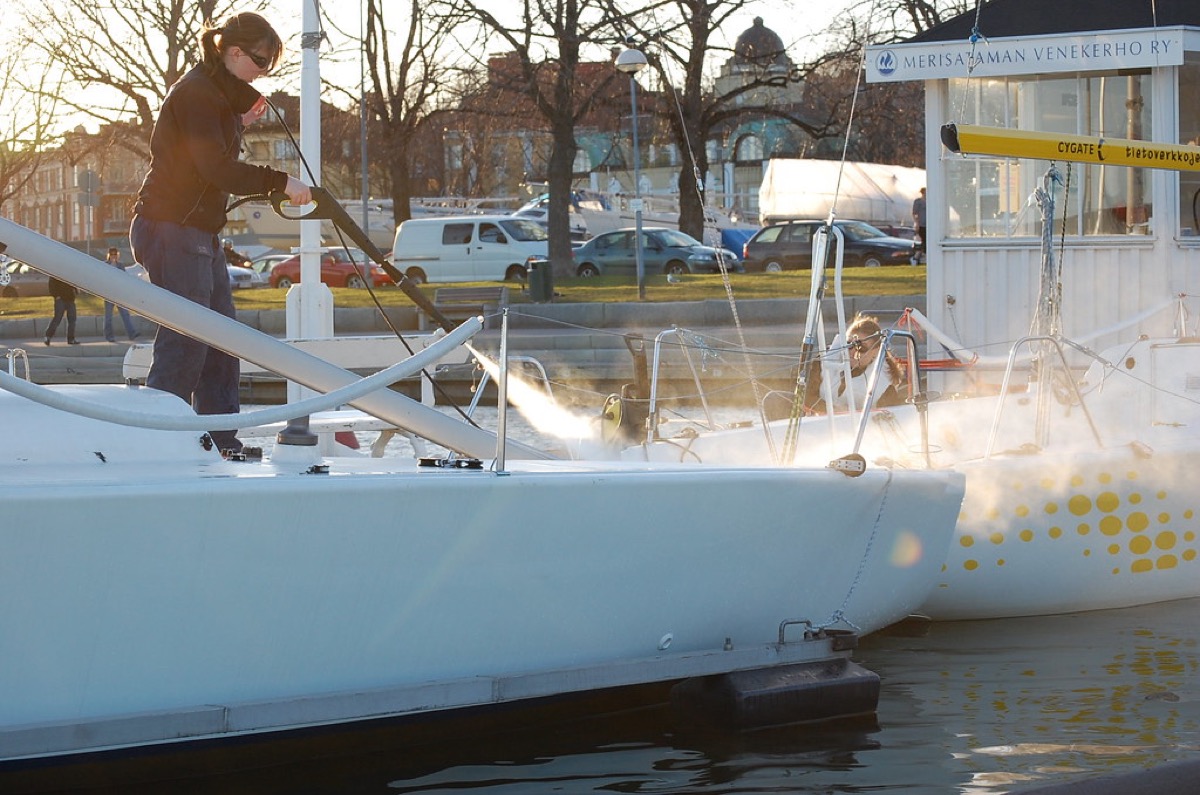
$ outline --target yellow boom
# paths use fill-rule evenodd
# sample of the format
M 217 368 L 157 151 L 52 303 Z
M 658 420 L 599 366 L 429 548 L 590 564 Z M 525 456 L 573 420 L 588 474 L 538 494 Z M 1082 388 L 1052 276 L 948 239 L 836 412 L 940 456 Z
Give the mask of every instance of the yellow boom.
M 941 140 L 950 151 L 960 154 L 971 154 L 1091 163 L 1105 165 L 1200 171 L 1200 146 L 1158 143 L 1138 140 L 1106 138 L 1016 130 L 1005 128 L 949 123 L 941 127 Z

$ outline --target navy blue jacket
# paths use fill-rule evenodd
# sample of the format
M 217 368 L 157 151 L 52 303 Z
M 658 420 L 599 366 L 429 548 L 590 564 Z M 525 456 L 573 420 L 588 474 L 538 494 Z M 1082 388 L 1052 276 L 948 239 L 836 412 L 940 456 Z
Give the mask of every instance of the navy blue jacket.
M 190 70 L 168 91 L 151 136 L 151 162 L 134 207 L 134 213 L 156 220 L 172 222 L 216 233 L 226 224 L 226 209 L 230 194 L 241 196 L 283 190 L 287 182 L 287 174 L 267 167 L 248 164 L 239 160 L 243 128 L 241 115 L 249 110 L 261 95 L 251 85 L 229 73 L 222 64 L 213 75 L 201 65 Z

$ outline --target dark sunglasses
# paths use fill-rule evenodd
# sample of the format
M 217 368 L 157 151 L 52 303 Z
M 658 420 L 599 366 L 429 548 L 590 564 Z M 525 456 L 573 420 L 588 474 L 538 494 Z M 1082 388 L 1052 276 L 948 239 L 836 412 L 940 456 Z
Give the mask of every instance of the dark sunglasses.
M 267 69 L 270 67 L 272 60 L 270 57 L 265 57 L 243 48 L 242 52 L 251 59 L 258 69 Z
M 875 350 L 878 346 L 876 345 L 870 345 L 868 348 L 868 342 L 872 341 L 874 338 L 865 341 L 853 336 L 848 342 L 848 346 L 853 350 L 859 353 L 868 353 Z

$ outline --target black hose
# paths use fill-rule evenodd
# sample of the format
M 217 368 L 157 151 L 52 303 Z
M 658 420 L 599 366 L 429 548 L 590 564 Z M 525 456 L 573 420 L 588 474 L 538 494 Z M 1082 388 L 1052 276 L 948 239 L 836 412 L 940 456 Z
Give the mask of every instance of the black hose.
M 291 215 L 286 212 L 284 206 L 289 200 L 286 193 L 278 192 L 241 197 L 226 209 L 230 210 L 248 201 L 268 201 L 279 216 L 291 220 L 304 220 L 315 219 L 330 220 L 338 230 L 347 236 L 374 262 L 380 266 L 406 295 L 444 330 L 451 331 L 456 326 L 445 317 L 413 281 L 393 265 L 349 214 L 341 203 L 325 188 L 313 185 L 311 192 L 314 208 L 302 215 Z

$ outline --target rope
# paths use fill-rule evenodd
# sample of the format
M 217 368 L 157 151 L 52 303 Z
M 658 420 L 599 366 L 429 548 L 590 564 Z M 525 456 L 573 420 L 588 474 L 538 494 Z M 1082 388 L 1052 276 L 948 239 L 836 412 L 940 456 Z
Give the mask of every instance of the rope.
M 854 579 L 849 587 L 840 607 L 834 610 L 826 622 L 813 625 L 818 629 L 824 629 L 840 622 L 845 624 L 857 631 L 862 630 L 846 616 L 846 610 L 855 591 L 863 576 L 877 538 L 884 511 L 894 477 L 892 469 L 886 469 L 886 479 L 876 518 L 871 529 L 863 555 L 860 560 Z
M 837 216 L 837 206 L 848 157 L 849 145 L 857 108 L 857 102 L 866 68 L 866 46 L 870 40 L 870 24 L 876 13 L 877 3 L 873 0 L 870 7 L 863 35 L 855 81 L 832 200 L 824 229 L 816 232 L 824 237 L 824 245 L 820 250 L 822 263 L 813 262 L 813 283 L 810 289 L 808 316 L 805 325 L 805 337 L 793 388 L 792 407 L 784 437 L 783 450 L 777 454 L 772 443 L 772 452 L 776 461 L 788 465 L 794 458 L 799 438 L 799 430 L 804 413 L 810 373 L 815 363 L 818 367 L 823 354 L 817 345 L 825 345 L 821 304 L 825 295 L 830 247 L 835 241 L 833 224 Z M 845 327 L 840 290 L 840 270 L 836 270 L 835 293 L 838 315 L 839 333 L 844 333 Z M 844 257 L 844 244 L 839 252 Z
M 737 335 L 740 348 L 745 352 L 748 348 L 746 342 L 744 329 L 729 275 L 729 266 L 723 254 L 723 246 L 716 246 L 718 264 L 727 301 L 730 307 L 735 331 Z M 702 187 L 703 183 L 679 99 L 678 91 L 672 86 L 671 94 L 676 106 L 688 156 L 692 165 L 694 188 L 703 213 L 705 201 Z M 759 408 L 760 416 L 768 444 L 773 450 L 774 441 L 769 431 L 764 405 L 765 389 L 755 376 L 752 360 L 746 354 L 745 364 L 753 390 L 756 404 Z
M 980 24 L 982 4 L 982 0 L 977 0 L 974 24 L 968 38 L 971 45 L 968 61 L 967 81 L 959 97 L 959 104 L 958 111 L 955 115 L 957 119 L 962 119 L 965 109 L 967 95 L 969 91 L 970 80 L 977 64 L 976 55 L 977 45 L 981 41 L 988 45 L 987 37 L 982 34 Z
M 1063 206 L 1061 216 L 1060 245 L 1059 255 L 1060 269 L 1065 252 L 1065 238 L 1067 231 L 1067 221 L 1072 172 L 1073 173 L 1072 163 L 1068 161 L 1066 177 L 1063 196 Z
M 857 101 L 866 67 L 866 46 L 870 41 L 870 23 L 876 13 L 877 3 L 873 0 L 869 10 L 866 27 L 863 32 L 863 45 L 860 52 L 859 62 L 849 115 L 847 120 L 841 158 L 828 220 L 831 225 L 836 216 L 836 208 L 837 202 L 840 197 L 840 187 L 842 182 L 847 159 L 850 139 L 856 113 Z

